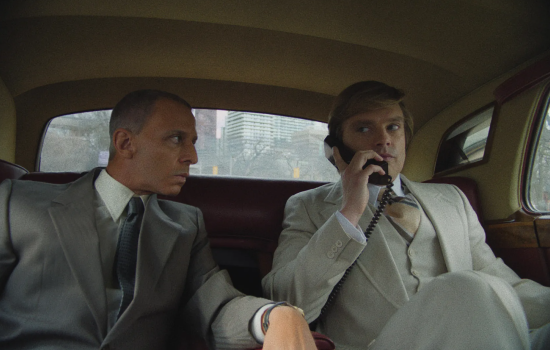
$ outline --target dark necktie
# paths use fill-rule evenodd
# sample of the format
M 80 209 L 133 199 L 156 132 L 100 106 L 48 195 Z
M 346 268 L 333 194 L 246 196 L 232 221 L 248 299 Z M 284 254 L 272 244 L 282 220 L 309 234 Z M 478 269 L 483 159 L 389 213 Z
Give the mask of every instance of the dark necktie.
M 140 197 L 133 197 L 128 204 L 128 211 L 126 219 L 123 224 L 119 236 L 116 257 L 116 272 L 120 287 L 123 293 L 121 303 L 117 317 L 118 320 L 133 299 L 134 295 L 135 280 L 137 260 L 137 251 L 141 222 L 143 217 L 144 209 L 143 203 Z

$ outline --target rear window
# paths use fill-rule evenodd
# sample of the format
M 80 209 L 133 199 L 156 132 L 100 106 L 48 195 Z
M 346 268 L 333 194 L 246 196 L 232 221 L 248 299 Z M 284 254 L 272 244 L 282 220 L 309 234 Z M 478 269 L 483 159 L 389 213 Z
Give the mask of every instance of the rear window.
M 435 173 L 449 172 L 460 169 L 465 166 L 479 162 L 483 160 L 485 156 L 487 143 L 488 141 L 494 108 L 493 105 L 465 118 L 450 128 L 446 133 L 441 144 L 436 162 Z
M 61 116 L 51 120 L 44 135 L 39 159 L 40 163 L 38 169 L 45 172 L 62 172 L 66 171 L 83 172 L 99 166 L 107 166 L 110 140 L 108 130 L 111 110 L 102 110 Z
M 204 109 L 194 109 L 192 113 L 196 116 L 198 139 L 196 146 L 199 162 L 191 167 L 191 174 L 218 176 L 230 176 L 318 181 L 334 181 L 338 179 L 336 169 L 324 158 L 323 141 L 328 132 L 326 123 L 312 121 L 277 115 L 247 112 Z M 108 127 L 111 109 L 59 116 L 51 120 L 44 135 L 40 156 L 39 171 L 60 172 L 70 171 L 83 172 L 99 166 L 106 166 L 109 156 L 109 142 Z

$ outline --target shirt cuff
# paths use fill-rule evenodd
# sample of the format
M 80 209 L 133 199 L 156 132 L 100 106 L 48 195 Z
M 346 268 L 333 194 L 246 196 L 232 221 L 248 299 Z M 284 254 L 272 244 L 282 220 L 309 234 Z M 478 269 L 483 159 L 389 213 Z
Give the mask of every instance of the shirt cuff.
M 273 306 L 274 303 L 270 303 L 263 306 L 257 310 L 252 319 L 252 321 L 250 325 L 250 332 L 253 337 L 258 344 L 263 344 L 265 337 L 262 330 L 262 316 L 265 311 L 272 306 Z
M 359 226 L 354 227 L 349 220 L 338 210 L 335 214 L 337 219 L 345 233 L 352 239 L 359 243 L 364 244 L 366 243 L 366 238 Z

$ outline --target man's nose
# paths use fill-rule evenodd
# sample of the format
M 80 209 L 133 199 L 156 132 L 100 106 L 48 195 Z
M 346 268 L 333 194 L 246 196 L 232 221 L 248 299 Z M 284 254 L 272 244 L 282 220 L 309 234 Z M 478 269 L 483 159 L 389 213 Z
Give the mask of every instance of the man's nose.
M 379 145 L 390 145 L 391 143 L 391 138 L 389 133 L 385 129 L 383 130 L 379 130 L 376 135 L 376 144 Z
M 179 161 L 182 163 L 188 162 L 191 164 L 196 164 L 198 161 L 198 157 L 195 146 L 194 145 L 185 146 L 180 155 Z

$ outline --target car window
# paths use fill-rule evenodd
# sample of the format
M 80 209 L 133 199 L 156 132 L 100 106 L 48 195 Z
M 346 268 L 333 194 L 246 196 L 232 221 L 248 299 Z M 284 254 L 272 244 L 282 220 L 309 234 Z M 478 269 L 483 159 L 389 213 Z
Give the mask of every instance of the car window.
M 110 117 L 110 109 L 65 115 L 54 118 L 49 123 L 43 136 L 38 169 L 47 172 L 61 172 L 66 171 L 83 172 L 98 166 L 107 166 L 110 139 L 108 132 L 108 128 Z
M 451 169 L 457 170 L 463 166 L 479 162 L 484 159 L 488 139 L 491 125 L 494 106 L 490 106 L 465 118 L 458 123 L 454 125 L 446 132 L 440 147 L 436 163 L 435 172 L 437 174 Z
M 529 174 L 526 190 L 527 205 L 532 211 L 539 212 L 550 212 L 550 117 L 549 98 L 547 94 L 546 101 L 546 105 L 541 116 L 538 130 L 538 134 L 535 141 L 528 174 Z
M 191 166 L 191 174 L 253 177 L 275 179 L 289 179 L 319 181 L 333 181 L 339 179 L 336 170 L 324 157 L 323 140 L 328 132 L 326 123 L 318 122 L 283 116 L 258 113 L 204 109 L 194 109 L 198 138 L 196 147 L 200 162 Z M 108 126 L 111 110 L 103 110 L 60 116 L 51 120 L 44 135 L 41 149 L 39 170 L 51 172 L 74 171 L 83 172 L 98 166 L 106 166 L 109 155 L 109 143 Z

